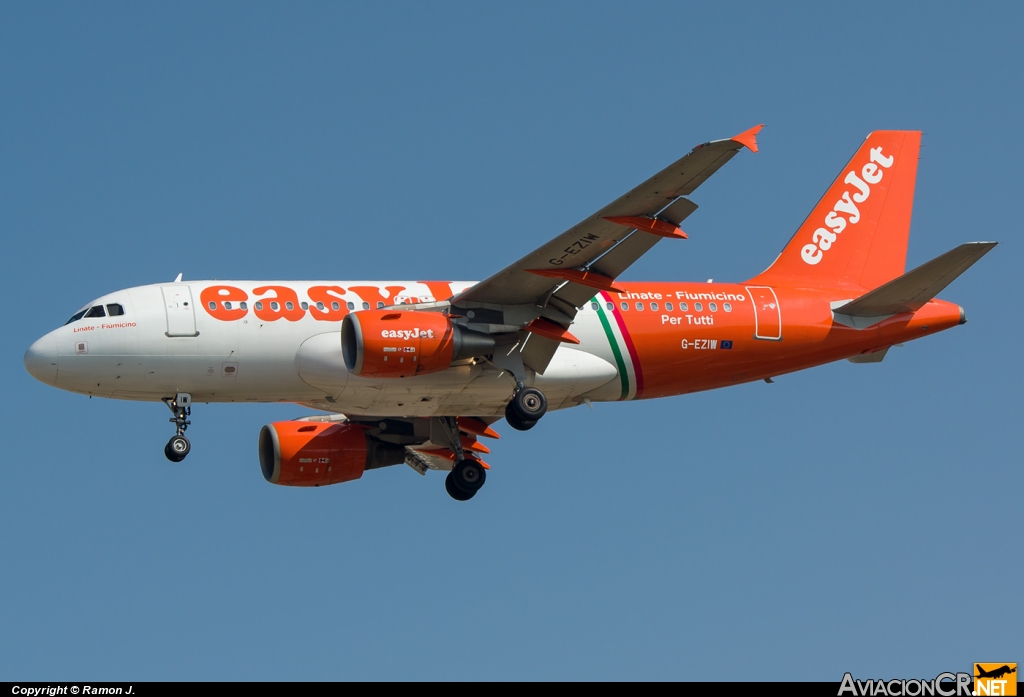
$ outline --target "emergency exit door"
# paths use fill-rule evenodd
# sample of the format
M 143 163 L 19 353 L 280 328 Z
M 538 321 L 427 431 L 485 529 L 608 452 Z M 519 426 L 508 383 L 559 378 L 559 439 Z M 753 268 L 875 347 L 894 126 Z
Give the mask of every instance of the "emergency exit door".
M 755 320 L 755 339 L 780 341 L 782 337 L 781 310 L 776 294 L 773 289 L 769 287 L 746 287 L 754 306 Z
M 183 285 L 170 285 L 162 287 L 167 323 L 167 330 L 166 335 L 170 337 L 193 337 L 198 336 L 195 320 L 194 307 L 189 286 Z

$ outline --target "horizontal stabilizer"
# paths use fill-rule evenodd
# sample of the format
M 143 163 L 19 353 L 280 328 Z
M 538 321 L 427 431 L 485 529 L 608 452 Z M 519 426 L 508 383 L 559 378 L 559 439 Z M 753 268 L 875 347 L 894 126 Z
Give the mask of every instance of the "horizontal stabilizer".
M 997 242 L 973 242 L 963 244 L 954 249 L 875 289 L 858 298 L 833 309 L 833 314 L 836 321 L 847 326 L 862 328 L 872 325 L 894 315 L 907 312 L 914 312 L 922 307 L 983 256 L 996 246 Z
M 857 355 L 846 359 L 850 362 L 859 364 L 864 363 L 877 363 L 882 361 L 885 357 L 890 347 L 885 347 L 883 349 Z

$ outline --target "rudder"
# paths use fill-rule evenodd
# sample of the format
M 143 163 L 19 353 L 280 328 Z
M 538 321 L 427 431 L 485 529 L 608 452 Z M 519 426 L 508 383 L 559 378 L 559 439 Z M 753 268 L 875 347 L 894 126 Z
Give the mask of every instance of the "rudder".
M 904 274 L 921 136 L 920 131 L 877 131 L 871 133 L 813 209 L 772 265 L 748 283 L 862 289 L 871 289 Z

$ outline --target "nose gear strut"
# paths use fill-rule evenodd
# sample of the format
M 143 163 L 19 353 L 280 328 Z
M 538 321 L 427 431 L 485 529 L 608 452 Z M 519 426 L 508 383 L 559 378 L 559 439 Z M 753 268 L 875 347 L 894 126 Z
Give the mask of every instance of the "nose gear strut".
M 174 398 L 167 397 L 162 400 L 172 412 L 173 416 L 168 420 L 176 425 L 176 435 L 171 438 L 165 446 L 164 453 L 168 460 L 175 462 L 181 462 L 190 452 L 190 443 L 183 433 L 191 423 L 188 419 L 191 413 L 191 395 L 187 393 L 177 393 Z

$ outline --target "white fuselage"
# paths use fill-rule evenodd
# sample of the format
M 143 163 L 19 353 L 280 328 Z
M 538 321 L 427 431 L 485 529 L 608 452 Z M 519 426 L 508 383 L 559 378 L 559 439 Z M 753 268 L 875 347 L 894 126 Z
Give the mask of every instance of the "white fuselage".
M 466 361 L 438 373 L 401 379 L 367 379 L 350 374 L 342 357 L 339 314 L 378 306 L 435 301 L 430 285 L 417 282 L 291 282 L 206 281 L 142 286 L 111 293 L 90 303 L 90 307 L 120 304 L 123 315 L 81 318 L 46 334 L 29 349 L 24 360 L 30 372 L 41 381 L 72 392 L 120 399 L 157 401 L 185 391 L 197 402 L 295 402 L 330 411 L 381 416 L 501 415 L 516 383 L 510 374 L 484 360 Z M 589 306 L 580 311 L 572 330 L 581 344 L 560 347 L 543 376 L 526 370 L 527 383 L 542 388 L 552 409 L 574 406 L 585 398 L 598 401 L 620 398 L 614 356 L 596 314 Z M 235 317 L 225 320 L 224 301 L 209 300 L 211 289 L 226 286 L 242 292 L 226 304 Z M 267 288 L 290 289 L 297 300 L 288 302 Z M 317 312 L 316 298 L 324 299 L 324 288 L 333 288 L 330 301 Z M 466 281 L 447 284 L 455 294 L 472 285 Z M 283 316 L 266 319 L 272 302 Z M 263 320 L 256 314 L 256 303 L 266 304 Z M 204 305 L 219 302 L 216 313 Z

